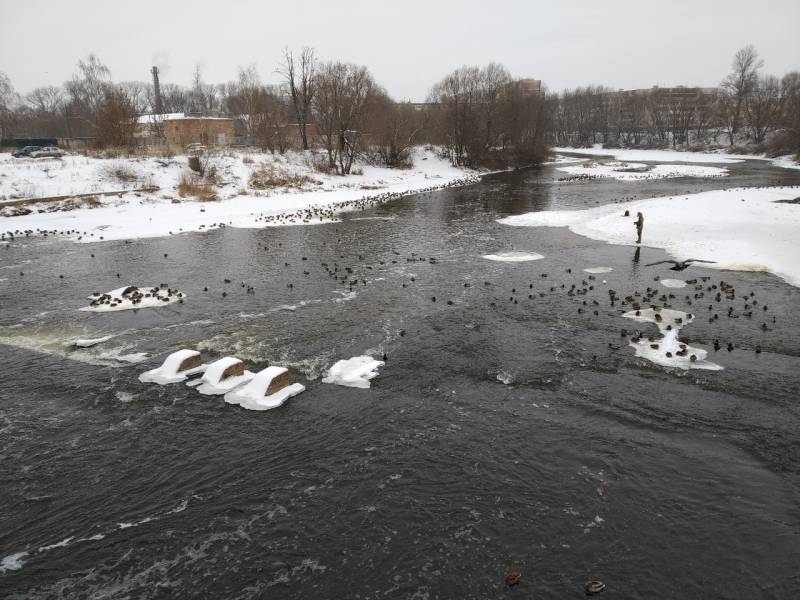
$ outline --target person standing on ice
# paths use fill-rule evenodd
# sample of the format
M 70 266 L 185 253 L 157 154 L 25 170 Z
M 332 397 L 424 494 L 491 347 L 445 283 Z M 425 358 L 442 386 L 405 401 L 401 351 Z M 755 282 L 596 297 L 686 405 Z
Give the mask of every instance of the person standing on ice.
M 637 219 L 635 223 L 637 234 L 637 244 L 641 244 L 644 219 L 642 212 L 637 212 Z

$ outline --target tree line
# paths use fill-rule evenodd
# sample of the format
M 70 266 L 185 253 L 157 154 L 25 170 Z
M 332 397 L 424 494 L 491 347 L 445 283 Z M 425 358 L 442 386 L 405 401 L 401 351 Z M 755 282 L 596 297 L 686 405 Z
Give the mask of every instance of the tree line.
M 716 88 L 653 88 L 649 90 L 619 91 L 602 86 L 581 87 L 550 96 L 546 103 L 548 129 L 547 140 L 554 145 L 577 146 L 599 143 L 610 146 L 681 147 L 716 145 L 751 145 L 751 150 L 775 153 L 800 153 L 800 73 L 794 70 L 780 77 L 761 73 L 764 65 L 753 46 L 747 46 L 736 52 L 730 71 Z
M 25 137 L 85 138 L 98 147 L 131 145 L 139 116 L 154 113 L 157 105 L 161 112 L 235 116 L 245 142 L 275 152 L 285 152 L 295 141 L 292 136 L 296 131 L 301 149 L 322 148 L 329 170 L 348 175 L 358 157 L 393 167 L 409 167 L 411 150 L 417 144 L 434 144 L 441 147 L 454 164 L 469 166 L 531 164 L 546 156 L 542 99 L 525 97 L 507 70 L 498 64 L 458 69 L 431 88 L 429 104 L 396 103 L 365 66 L 345 62 L 320 60 L 308 46 L 296 54 L 287 48 L 276 70 L 281 82 L 274 85 L 263 84 L 254 66 L 239 69 L 237 79 L 221 84 L 206 83 L 198 66 L 189 87 L 162 82 L 157 103 L 153 83 L 137 81 L 114 82 L 109 68 L 93 54 L 78 62 L 74 76 L 61 86 L 41 86 L 24 95 L 16 93 L 7 77 L 0 72 L 0 137 Z M 149 123 L 158 138 L 161 122 L 156 116 Z
M 534 93 L 500 64 L 459 67 L 431 87 L 425 104 L 395 102 L 365 66 L 339 61 L 322 61 L 308 46 L 296 54 L 287 48 L 275 70 L 280 82 L 272 85 L 262 83 L 254 66 L 239 69 L 236 79 L 222 84 L 206 83 L 198 66 L 188 87 L 162 82 L 158 104 L 152 82 L 113 82 L 109 68 L 93 54 L 78 62 L 73 78 L 61 85 L 39 87 L 26 94 L 17 94 L 7 76 L 0 72 L 0 137 L 86 138 L 98 147 L 132 145 L 139 115 L 154 113 L 157 104 L 164 113 L 224 114 L 236 117 L 243 142 L 277 153 L 293 147 L 322 149 L 328 171 L 349 174 L 357 158 L 398 168 L 409 166 L 412 146 L 429 143 L 441 149 L 454 165 L 498 168 L 534 164 L 546 158 L 549 145 L 577 146 L 597 143 L 646 147 L 688 147 L 715 144 L 747 144 L 776 153 L 800 152 L 800 72 L 789 72 L 781 78 L 762 74 L 763 64 L 752 45 L 737 51 L 731 71 L 717 88 L 659 88 L 624 92 L 601 86 L 588 86 L 551 94 L 542 88 Z M 154 118 L 151 126 L 157 130 L 160 122 Z

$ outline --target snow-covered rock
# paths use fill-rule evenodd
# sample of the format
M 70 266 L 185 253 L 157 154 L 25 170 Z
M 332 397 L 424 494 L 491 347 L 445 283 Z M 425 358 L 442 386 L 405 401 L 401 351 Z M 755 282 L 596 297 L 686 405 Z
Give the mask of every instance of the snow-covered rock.
M 287 369 L 282 367 L 270 366 L 256 374 L 249 383 L 225 394 L 224 398 L 227 403 L 237 405 L 248 410 L 262 411 L 276 408 L 282 405 L 290 398 L 304 391 L 306 387 L 298 383 L 284 386 L 269 394 L 267 394 L 276 379 L 287 373 Z
M 201 373 L 205 371 L 208 365 L 200 364 L 200 352 L 189 349 L 182 349 L 171 354 L 165 359 L 161 366 L 155 369 L 147 371 L 139 375 L 139 381 L 145 383 L 155 383 L 163 385 L 185 381 L 189 376 Z
M 384 366 L 384 362 L 376 360 L 369 356 L 358 356 L 345 360 L 341 360 L 336 363 L 328 370 L 326 375 L 322 379 L 322 383 L 331 383 L 348 387 L 365 388 L 369 388 L 371 379 L 375 378 L 378 374 L 377 369 Z
M 187 382 L 191 387 L 196 387 L 199 393 L 206 395 L 222 395 L 253 379 L 254 374 L 244 369 L 242 361 L 237 358 L 228 356 L 220 359 L 208 365 L 202 377 L 198 380 Z

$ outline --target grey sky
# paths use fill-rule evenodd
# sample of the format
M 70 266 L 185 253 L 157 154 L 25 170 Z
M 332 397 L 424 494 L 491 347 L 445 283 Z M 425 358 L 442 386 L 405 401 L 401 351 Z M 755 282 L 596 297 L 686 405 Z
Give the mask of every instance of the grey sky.
M 430 86 L 451 70 L 464 64 L 504 63 L 515 77 L 540 77 L 552 91 L 591 83 L 623 88 L 677 85 L 716 85 L 728 69 L 734 51 L 752 42 L 766 63 L 765 71 L 778 74 L 800 69 L 800 0 L 763 0 L 757 2 L 686 0 L 644 0 L 452 1 L 420 0 L 319 2 L 230 0 L 210 2 L 87 0 L 0 0 L 0 70 L 8 74 L 17 90 L 24 93 L 37 86 L 62 83 L 70 77 L 78 60 L 93 51 L 110 67 L 115 80 L 147 80 L 153 63 L 162 65 L 162 81 L 189 84 L 196 63 L 201 65 L 205 81 L 220 82 L 236 78 L 237 68 L 255 63 L 264 82 L 276 81 L 275 69 L 284 46 L 314 45 L 320 58 L 345 60 L 367 65 L 380 83 L 397 99 L 423 100 Z

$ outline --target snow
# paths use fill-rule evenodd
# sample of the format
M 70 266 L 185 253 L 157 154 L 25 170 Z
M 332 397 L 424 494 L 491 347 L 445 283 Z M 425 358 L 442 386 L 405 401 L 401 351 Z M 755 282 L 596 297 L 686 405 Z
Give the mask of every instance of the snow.
M 612 272 L 614 268 L 603 266 L 599 266 L 597 267 L 593 267 L 584 269 L 584 272 L 592 274 L 599 274 Z
M 633 216 L 640 210 L 645 216 L 643 239 L 644 245 L 665 250 L 679 261 L 693 258 L 716 261 L 716 264 L 702 264 L 704 268 L 771 272 L 793 285 L 800 286 L 800 263 L 797 259 L 797 241 L 800 237 L 800 204 L 777 202 L 800 197 L 800 187 L 741 188 L 711 191 L 675 197 L 663 197 L 602 206 L 586 210 L 534 212 L 500 219 L 500 223 L 513 226 L 536 226 L 569 227 L 573 233 L 614 244 L 635 245 L 634 217 L 622 217 L 626 208 Z
M 316 172 L 310 164 L 313 153 L 290 152 L 283 156 L 234 150 L 209 158 L 209 164 L 216 172 L 216 201 L 202 202 L 190 197 L 180 198 L 178 187 L 181 178 L 191 174 L 186 157 L 101 159 L 75 155 L 45 162 L 16 162 L 7 154 L 0 154 L 0 200 L 114 191 L 154 186 L 160 188 L 154 192 L 130 192 L 120 195 L 96 197 L 101 206 L 47 211 L 48 204 L 28 204 L 31 214 L 16 216 L 0 216 L 0 230 L 43 230 L 65 232 L 70 239 L 83 242 L 155 237 L 192 231 L 205 231 L 222 226 L 250 228 L 335 222 L 340 212 L 357 210 L 370 205 L 360 200 L 379 202 L 412 192 L 477 181 L 477 172 L 455 167 L 431 150 L 416 147 L 413 154 L 414 168 L 403 170 L 367 165 L 358 165 L 364 174 L 344 177 Z M 249 175 L 265 163 L 281 172 L 310 178 L 299 188 L 252 189 Z M 121 181 L 113 174 L 120 170 L 134 174 L 135 180 Z
M 482 258 L 489 260 L 501 262 L 524 262 L 538 260 L 544 258 L 544 256 L 537 253 L 515 252 L 505 252 L 503 253 L 483 255 Z
M 198 351 L 187 349 L 182 349 L 171 354 L 166 358 L 160 367 L 143 373 L 139 375 L 139 381 L 145 383 L 155 383 L 163 385 L 185 381 L 189 376 L 201 373 L 206 370 L 207 365 L 201 365 L 196 368 L 178 371 L 181 364 L 187 359 L 200 355 Z
M 230 376 L 222 378 L 224 370 L 243 361 L 239 359 L 228 356 L 220 359 L 208 365 L 201 379 L 197 382 L 188 382 L 188 386 L 197 387 L 198 392 L 205 395 L 222 395 L 245 383 L 249 382 L 255 376 L 252 372 L 245 370 L 242 375 Z
M 794 169 L 800 169 L 800 163 L 798 163 L 792 155 L 786 155 L 784 156 L 778 157 L 770 159 L 771 163 L 776 166 L 783 168 Z
M 65 346 L 73 346 L 79 348 L 88 348 L 99 344 L 107 341 L 115 337 L 110 335 L 97 338 L 89 339 L 77 339 L 65 342 Z
M 93 294 L 88 297 L 92 302 L 89 306 L 78 309 L 82 311 L 99 312 L 110 312 L 143 308 L 164 306 L 182 300 L 186 295 L 176 290 L 165 290 L 155 287 L 126 286 L 108 292 L 104 294 Z
M 213 119 L 219 119 L 221 118 L 207 117 L 195 117 L 189 116 L 182 112 L 177 113 L 147 114 L 139 116 L 136 120 L 138 124 L 152 124 L 159 123 L 163 121 L 174 120 L 178 120 L 202 118 L 206 120 Z
M 725 164 L 740 163 L 746 158 L 757 158 L 755 157 L 717 153 L 688 152 L 673 150 L 614 149 L 606 149 L 598 144 L 591 148 L 571 148 L 565 147 L 553 148 L 554 152 L 568 153 L 589 156 L 610 156 L 619 161 L 681 162 L 690 163 Z
M 270 366 L 256 374 L 248 384 L 225 394 L 224 398 L 226 403 L 237 405 L 248 410 L 262 411 L 276 408 L 282 405 L 290 398 L 304 391 L 306 387 L 298 383 L 287 386 L 268 396 L 266 392 L 274 378 L 287 372 L 286 368 L 274 366 Z
M 376 377 L 378 373 L 377 369 L 384 366 L 384 362 L 375 360 L 369 356 L 358 356 L 345 360 L 341 360 L 334 364 L 322 379 L 322 383 L 331 383 L 347 387 L 370 388 L 370 380 Z
M 660 283 L 666 287 L 671 288 L 683 288 L 687 286 L 687 282 L 683 280 L 677 279 L 672 279 L 666 278 L 668 279 L 660 279 Z
M 625 312 L 622 316 L 636 321 L 656 324 L 662 337 L 652 339 L 642 336 L 639 340 L 631 339 L 630 344 L 634 349 L 637 355 L 661 366 L 678 368 L 686 370 L 691 369 L 722 370 L 721 366 L 705 360 L 707 356 L 707 351 L 684 344 L 679 341 L 678 336 L 681 328 L 694 320 L 694 316 L 685 312 L 668 309 L 662 309 L 656 310 L 650 308 L 642 310 Z
M 723 168 L 707 166 L 671 164 L 650 166 L 643 163 L 634 163 L 614 161 L 604 163 L 590 162 L 575 166 L 568 166 L 558 167 L 558 170 L 573 175 L 588 175 L 596 177 L 612 178 L 622 181 L 633 181 L 683 177 L 721 177 L 729 175 L 727 169 Z

